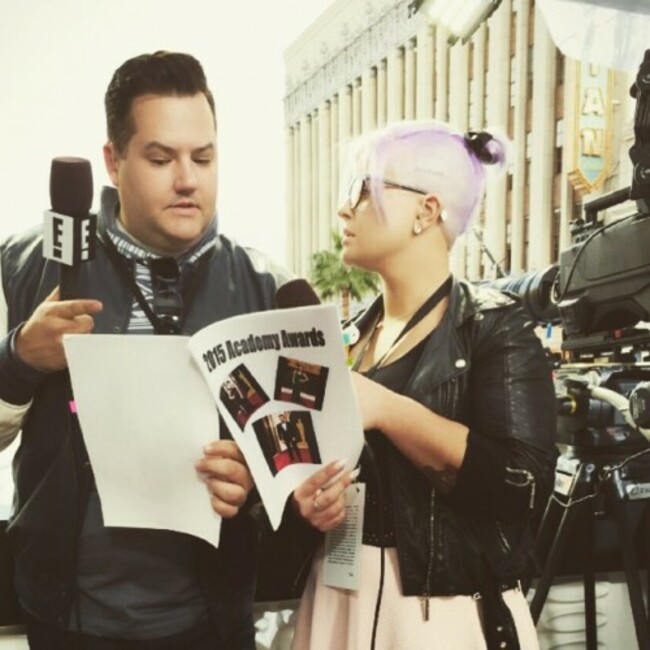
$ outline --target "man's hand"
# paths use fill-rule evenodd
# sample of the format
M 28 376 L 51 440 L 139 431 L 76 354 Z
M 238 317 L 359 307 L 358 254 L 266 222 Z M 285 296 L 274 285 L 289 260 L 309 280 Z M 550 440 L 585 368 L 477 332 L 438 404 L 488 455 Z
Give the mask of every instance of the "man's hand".
M 293 493 L 293 507 L 300 515 L 314 527 L 323 532 L 336 528 L 345 520 L 345 493 L 346 489 L 358 475 L 358 469 L 347 472 L 342 471 L 345 463 L 341 461 L 334 461 L 315 473 L 300 485 Z
M 204 449 L 204 456 L 196 465 L 196 469 L 205 475 L 205 481 L 211 494 L 211 503 L 214 510 L 225 519 L 234 517 L 245 502 L 249 493 L 253 486 L 253 480 L 239 448 L 235 442 L 230 440 L 218 440 L 207 445 Z
M 25 363 L 40 371 L 57 371 L 67 367 L 62 338 L 64 334 L 90 333 L 94 326 L 93 314 L 101 311 L 103 307 L 101 301 L 86 299 L 61 301 L 58 286 L 37 308 L 21 329 L 16 339 L 16 351 L 19 358 Z

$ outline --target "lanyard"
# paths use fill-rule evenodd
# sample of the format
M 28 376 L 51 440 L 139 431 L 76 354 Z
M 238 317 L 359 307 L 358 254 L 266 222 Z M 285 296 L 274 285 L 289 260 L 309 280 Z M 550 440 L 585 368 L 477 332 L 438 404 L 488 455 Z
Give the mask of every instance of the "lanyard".
M 156 334 L 176 334 L 180 333 L 184 318 L 203 278 L 207 264 L 213 255 L 207 252 L 198 261 L 196 267 L 189 282 L 182 292 L 174 290 L 166 292 L 167 303 L 174 296 L 176 296 L 174 308 L 175 315 L 172 319 L 167 315 L 157 315 L 145 298 L 134 276 L 132 261 L 123 257 L 116 248 L 108 233 L 101 232 L 101 240 L 105 246 L 108 256 L 114 267 L 132 291 L 135 298 L 150 322 Z M 152 276 L 152 288 L 155 281 Z
M 402 338 L 443 300 L 450 292 L 452 284 L 452 276 L 450 275 L 418 309 L 408 321 L 398 335 L 390 347 L 382 356 L 367 372 L 372 375 L 380 368 L 383 362 L 392 352 Z M 351 370 L 358 370 L 368 350 L 372 336 L 369 336 L 361 352 L 358 356 Z M 378 315 L 373 326 L 373 332 L 376 328 L 380 313 Z

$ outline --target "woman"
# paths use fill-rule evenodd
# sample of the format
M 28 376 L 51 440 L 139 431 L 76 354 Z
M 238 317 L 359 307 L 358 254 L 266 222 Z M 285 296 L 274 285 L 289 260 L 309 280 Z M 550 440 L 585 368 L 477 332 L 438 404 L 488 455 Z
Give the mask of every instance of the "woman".
M 361 585 L 358 591 L 329 588 L 322 584 L 323 552 L 316 556 L 298 614 L 293 650 L 420 649 L 466 650 L 538 648 L 534 626 L 518 581 L 531 570 L 532 525 L 544 507 L 551 489 L 555 459 L 555 404 L 550 369 L 532 323 L 516 299 L 490 288 L 479 288 L 450 275 L 449 250 L 468 225 L 484 194 L 486 164 L 504 164 L 504 143 L 487 133 L 460 134 L 440 122 L 397 123 L 360 139 L 351 148 L 349 192 L 338 212 L 343 221 L 343 253 L 345 262 L 380 274 L 383 295 L 351 324 L 361 335 L 352 349 L 354 384 L 366 434 L 366 452 L 362 456 L 360 481 L 367 482 L 361 566 Z M 344 491 L 350 481 L 349 473 L 336 480 L 337 465 L 332 464 L 312 476 L 293 495 L 294 510 L 322 532 L 338 526 L 345 517 Z

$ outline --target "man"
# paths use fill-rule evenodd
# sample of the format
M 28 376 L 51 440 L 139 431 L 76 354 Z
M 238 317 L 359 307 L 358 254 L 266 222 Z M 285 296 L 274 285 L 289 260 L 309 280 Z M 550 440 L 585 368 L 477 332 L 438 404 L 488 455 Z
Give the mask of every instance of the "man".
M 194 650 L 255 648 L 252 613 L 257 531 L 245 504 L 253 481 L 233 440 L 217 440 L 196 467 L 207 475 L 214 510 L 225 518 L 219 549 L 190 536 L 164 531 L 104 527 L 96 487 L 80 431 L 67 405 L 71 395 L 61 339 L 64 333 L 194 332 L 209 323 L 232 315 L 272 308 L 278 279 L 258 253 L 242 249 L 216 232 L 217 154 L 214 100 L 199 62 L 187 54 L 158 52 L 129 59 L 115 72 L 105 96 L 108 136 L 103 155 L 114 187 L 102 190 L 97 255 L 84 277 L 91 300 L 59 300 L 57 265 L 42 259 L 42 235 L 39 228 L 10 238 L 0 248 L 8 333 L 0 342 L 0 449 L 22 430 L 21 443 L 14 462 L 16 497 L 8 531 L 15 559 L 17 592 L 24 612 L 30 647 L 34 650 L 81 648 L 87 650 L 131 648 Z M 170 322 L 155 311 L 161 261 L 175 270 L 177 286 L 170 292 L 168 271 L 165 275 L 165 296 L 179 294 L 178 317 Z
M 295 367 L 292 373 L 291 381 L 292 383 L 292 401 L 298 404 L 303 404 L 302 393 L 303 384 L 305 384 L 309 379 L 308 375 L 304 371 L 300 363 L 295 362 Z
M 278 432 L 287 449 L 291 462 L 301 462 L 300 453 L 298 447 L 298 443 L 300 439 L 300 435 L 295 424 L 288 416 L 287 412 L 281 412 L 279 415 L 279 421 L 277 427 Z
M 222 398 L 232 416 L 242 429 L 244 427 L 249 416 L 247 408 L 248 403 L 237 383 L 231 377 L 227 377 L 224 381 L 222 387 Z

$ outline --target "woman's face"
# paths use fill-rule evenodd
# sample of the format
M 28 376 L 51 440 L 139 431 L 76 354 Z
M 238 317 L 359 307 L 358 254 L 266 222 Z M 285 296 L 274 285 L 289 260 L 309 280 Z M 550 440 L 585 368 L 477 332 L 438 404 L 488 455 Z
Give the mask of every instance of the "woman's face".
M 376 199 L 370 192 L 369 180 L 364 183 L 356 208 L 351 205 L 350 197 L 346 198 L 338 213 L 343 222 L 342 234 L 343 260 L 348 264 L 369 270 L 381 272 L 392 264 L 402 263 L 413 237 L 413 227 L 421 203 L 424 199 L 423 193 L 394 186 L 395 183 L 408 186 L 407 180 L 401 179 L 391 165 L 387 165 L 383 179 L 386 183 L 379 181 L 380 185 Z

